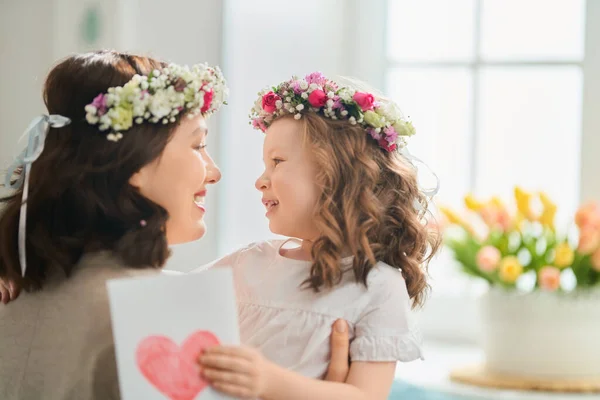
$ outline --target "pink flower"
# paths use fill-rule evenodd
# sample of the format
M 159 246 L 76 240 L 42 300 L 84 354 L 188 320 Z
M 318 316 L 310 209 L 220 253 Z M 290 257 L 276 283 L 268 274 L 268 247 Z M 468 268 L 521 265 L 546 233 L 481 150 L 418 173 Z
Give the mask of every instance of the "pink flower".
M 314 83 L 320 86 L 324 85 L 326 83 L 326 79 L 322 73 L 317 71 L 310 74 L 305 77 L 305 79 L 309 85 L 312 83 Z
M 543 290 L 548 291 L 553 291 L 557 290 L 560 286 L 560 276 L 561 272 L 558 268 L 551 266 L 543 266 L 538 273 L 538 281 L 539 285 Z
M 96 116 L 101 116 L 105 114 L 107 110 L 106 104 L 106 100 L 105 95 L 101 93 L 93 99 L 92 106 L 94 106 L 97 110 Z
M 353 99 L 359 106 L 362 110 L 363 111 L 372 110 L 374 106 L 374 102 L 375 100 L 373 95 L 368 93 L 360 92 L 356 92 L 353 97 Z
M 271 113 L 275 112 L 277 108 L 276 106 L 276 102 L 280 100 L 281 100 L 279 96 L 272 91 L 267 92 L 264 96 L 263 94 L 262 102 L 262 106 L 263 110 L 269 113 Z
M 398 135 L 397 133 L 392 126 L 391 126 L 384 129 L 384 132 L 386 136 L 386 140 L 390 143 L 395 143 L 397 139 Z
M 492 272 L 497 268 L 499 263 L 501 259 L 501 255 L 500 251 L 496 248 L 492 246 L 488 245 L 480 249 L 477 254 L 476 257 L 477 266 L 483 271 L 488 272 Z
M 386 140 L 387 139 L 382 137 L 378 142 L 380 146 L 381 147 L 389 152 L 395 151 L 397 147 L 396 143 L 390 143 Z
M 512 224 L 512 220 L 510 215 L 506 209 L 492 205 L 486 205 L 479 210 L 479 214 L 483 220 L 490 229 L 499 229 L 506 232 L 510 229 Z
M 255 129 L 259 129 L 263 132 L 266 132 L 267 127 L 266 126 L 264 122 L 261 118 L 254 118 L 252 121 L 252 125 Z
M 600 229 L 600 208 L 597 203 L 590 202 L 581 206 L 577 211 L 575 215 L 575 221 L 577 226 L 581 229 L 589 228 L 593 228 Z
M 583 254 L 590 254 L 596 250 L 600 245 L 600 232 L 596 228 L 589 228 L 582 229 L 580 232 L 578 247 L 578 251 Z
M 511 229 L 513 221 L 513 220 L 510 215 L 506 209 L 503 208 L 498 210 L 498 213 L 496 217 L 496 221 L 498 225 L 502 230 L 506 232 Z
M 208 90 L 210 91 L 205 91 L 204 96 L 204 103 L 200 111 L 203 113 L 207 112 L 210 108 L 213 98 L 214 93 L 212 89 Z
M 304 91 L 300 86 L 300 82 L 296 80 L 295 80 L 291 82 L 291 87 L 293 90 L 295 94 L 300 94 Z
M 334 103 L 332 107 L 332 109 L 343 109 L 343 105 L 339 96 L 335 95 L 333 98 Z
M 600 249 L 597 249 L 592 255 L 590 260 L 592 265 L 593 269 L 599 272 L 600 272 Z
M 319 89 L 316 89 L 310 93 L 308 97 L 308 101 L 313 107 L 318 108 L 324 107 L 328 99 L 327 94 L 323 91 Z
M 382 137 L 381 133 L 379 133 L 373 128 L 368 128 L 367 131 L 372 138 L 379 141 Z

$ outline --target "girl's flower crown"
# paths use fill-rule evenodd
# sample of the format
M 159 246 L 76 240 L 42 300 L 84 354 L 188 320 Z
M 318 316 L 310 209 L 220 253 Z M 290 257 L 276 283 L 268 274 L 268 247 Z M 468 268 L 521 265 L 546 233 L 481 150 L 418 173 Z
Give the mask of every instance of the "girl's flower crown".
M 147 76 L 135 75 L 131 80 L 121 87 L 109 88 L 107 93 L 100 93 L 92 102 L 85 107 L 86 113 L 86 119 L 90 125 L 99 125 L 100 131 L 108 131 L 107 139 L 116 142 L 123 137 L 122 132 L 126 131 L 132 127 L 134 122 L 140 124 L 145 121 L 164 124 L 176 122 L 176 116 L 188 109 L 190 118 L 200 113 L 205 116 L 209 115 L 218 110 L 221 105 L 225 104 L 228 91 L 224 77 L 218 67 L 210 67 L 206 64 L 198 64 L 191 67 L 171 64 L 161 71 L 155 70 Z
M 288 114 L 294 114 L 294 119 L 300 119 L 303 112 L 311 111 L 328 118 L 336 120 L 346 120 L 353 125 L 359 124 L 384 149 L 391 152 L 406 145 L 406 138 L 415 134 L 415 129 L 410 121 L 404 119 L 397 105 L 393 102 L 375 97 L 372 93 L 361 92 L 349 87 L 341 87 L 334 82 L 326 78 L 319 72 L 314 72 L 301 79 L 295 77 L 272 88 L 266 89 L 259 93 L 259 97 L 251 111 L 250 117 L 252 126 L 265 132 L 271 123 L 278 117 Z

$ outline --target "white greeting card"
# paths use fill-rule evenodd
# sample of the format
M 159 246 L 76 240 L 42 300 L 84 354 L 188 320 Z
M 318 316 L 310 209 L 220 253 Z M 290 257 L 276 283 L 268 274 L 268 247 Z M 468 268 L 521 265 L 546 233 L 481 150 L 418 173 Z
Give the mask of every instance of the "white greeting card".
M 239 344 L 239 333 L 232 272 L 230 268 L 215 268 L 200 273 L 184 274 L 162 274 L 158 276 L 112 280 L 107 283 L 108 289 L 121 395 L 123 400 L 166 400 L 221 400 L 229 398 L 210 388 L 200 376 L 197 359 L 203 349 L 214 344 Z

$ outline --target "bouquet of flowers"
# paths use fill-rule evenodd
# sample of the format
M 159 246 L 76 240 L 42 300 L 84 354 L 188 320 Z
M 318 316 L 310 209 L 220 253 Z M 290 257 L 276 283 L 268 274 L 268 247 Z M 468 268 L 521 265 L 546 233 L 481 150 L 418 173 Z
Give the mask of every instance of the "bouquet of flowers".
M 534 290 L 554 291 L 565 290 L 564 277 L 570 275 L 576 289 L 588 288 L 600 283 L 600 205 L 593 203 L 582 204 L 574 216 L 571 228 L 562 233 L 557 232 L 555 225 L 556 205 L 545 193 L 530 193 L 516 186 L 514 191 L 515 209 L 511 210 L 497 197 L 483 202 L 470 194 L 465 197 L 466 213 L 458 213 L 448 207 L 439 207 L 446 220 L 444 224 L 445 244 L 452 251 L 455 258 L 467 274 L 484 279 L 491 284 L 513 289 L 525 276 Z M 536 210 L 535 201 L 539 206 Z

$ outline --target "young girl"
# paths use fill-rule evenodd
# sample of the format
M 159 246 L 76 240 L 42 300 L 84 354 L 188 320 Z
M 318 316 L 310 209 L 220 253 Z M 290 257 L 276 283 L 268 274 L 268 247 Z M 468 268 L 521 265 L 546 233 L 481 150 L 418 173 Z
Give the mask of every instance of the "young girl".
M 410 321 L 410 308 L 422 305 L 428 288 L 424 268 L 440 243 L 425 227 L 426 197 L 419 189 L 414 168 L 400 150 L 414 130 L 410 122 L 403 119 L 395 104 L 371 94 L 340 86 L 316 72 L 302 79 L 294 78 L 262 93 L 252 111 L 252 126 L 267 133 L 262 151 L 265 170 L 255 183 L 262 193 L 271 232 L 296 239 L 283 241 L 275 240 L 252 244 L 209 266 L 233 266 L 243 347 L 217 347 L 210 349 L 201 357 L 202 373 L 216 389 L 237 397 L 269 399 L 370 399 L 386 399 L 392 383 L 397 359 L 406 362 L 422 357 L 418 334 Z M 351 366 L 346 384 L 320 381 L 326 370 L 328 357 L 328 331 L 338 317 L 349 321 L 352 341 L 350 349 Z

